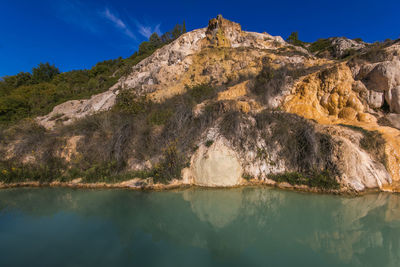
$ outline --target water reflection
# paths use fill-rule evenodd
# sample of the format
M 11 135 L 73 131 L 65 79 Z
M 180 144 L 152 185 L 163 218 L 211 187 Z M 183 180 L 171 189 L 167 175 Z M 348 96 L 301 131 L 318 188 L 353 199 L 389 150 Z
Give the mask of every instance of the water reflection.
M 156 265 L 227 266 L 260 265 L 335 266 L 400 266 L 400 196 L 392 194 L 373 194 L 355 198 L 297 193 L 263 188 L 237 188 L 229 190 L 215 190 L 193 189 L 171 192 L 137 192 L 118 190 L 24 189 L 0 190 L 0 251 L 7 256 L 0 257 L 0 266 L 39 261 L 32 253 L 46 253 L 46 257 L 40 259 L 40 263 L 56 264 L 61 258 L 66 266 L 81 263 L 102 265 L 119 264 Z M 88 261 L 92 252 L 100 258 L 95 262 Z M 26 235 L 32 237 L 33 243 L 24 239 Z M 64 248 L 60 252 L 57 247 Z M 25 255 L 24 259 L 17 255 Z M 84 249 L 87 253 L 80 253 Z
M 221 228 L 229 224 L 239 216 L 242 203 L 242 190 L 233 189 L 231 190 L 216 190 L 208 189 L 204 190 L 200 189 L 190 189 L 183 192 L 183 199 L 190 202 L 192 211 L 196 214 L 201 221 L 208 222 L 217 228 Z

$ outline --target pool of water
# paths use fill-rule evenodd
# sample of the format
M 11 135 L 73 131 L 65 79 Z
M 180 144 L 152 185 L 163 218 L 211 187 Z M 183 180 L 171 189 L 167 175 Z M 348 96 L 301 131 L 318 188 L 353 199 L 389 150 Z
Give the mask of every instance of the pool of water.
M 207 189 L 192 189 L 164 192 L 140 192 L 125 190 L 77 190 L 62 188 L 21 188 L 0 190 L 0 266 L 219 266 L 400 266 L 400 196 L 392 194 L 372 194 L 360 197 L 349 197 L 300 193 L 265 188 Z

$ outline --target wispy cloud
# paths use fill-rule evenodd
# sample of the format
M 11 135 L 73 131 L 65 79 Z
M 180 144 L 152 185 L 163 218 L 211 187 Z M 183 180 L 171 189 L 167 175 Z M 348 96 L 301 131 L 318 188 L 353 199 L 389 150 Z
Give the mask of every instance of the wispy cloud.
M 114 26 L 118 28 L 124 32 L 124 34 L 133 39 L 136 39 L 136 37 L 126 24 L 116 15 L 111 12 L 107 7 L 101 14 L 107 19 L 114 24 Z
M 104 14 L 105 17 L 114 23 L 117 27 L 122 29 L 126 29 L 126 26 L 124 22 L 113 14 L 112 14 L 108 8 L 106 8 L 103 14 Z
M 137 41 L 143 37 L 148 38 L 155 32 L 161 36 L 160 24 L 144 23 L 140 23 L 135 19 L 127 16 L 126 20 L 118 14 L 114 8 L 108 7 L 96 2 L 85 2 L 81 0 L 60 0 L 58 1 L 51 1 L 51 4 L 54 8 L 55 13 L 57 17 L 65 22 L 76 26 L 97 35 L 105 35 L 107 30 L 110 30 L 104 25 L 107 23 L 113 26 L 113 28 L 117 30 L 132 40 Z
M 50 2 L 52 7 L 54 8 L 55 14 L 58 18 L 69 24 L 72 24 L 81 28 L 89 31 L 93 33 L 99 33 L 100 30 L 98 26 L 98 16 L 92 12 L 90 8 L 78 0 L 62 0 L 58 1 Z
M 138 32 L 143 36 L 147 38 L 148 38 L 155 32 L 160 35 L 161 35 L 160 26 L 160 24 L 158 24 L 155 26 L 154 27 L 150 26 L 145 26 L 137 22 L 136 23 L 138 30 Z

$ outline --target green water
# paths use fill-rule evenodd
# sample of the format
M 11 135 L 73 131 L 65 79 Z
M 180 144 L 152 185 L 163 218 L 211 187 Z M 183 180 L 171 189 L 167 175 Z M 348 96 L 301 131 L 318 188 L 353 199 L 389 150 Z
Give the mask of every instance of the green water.
M 400 196 L 391 194 L 373 194 L 355 198 L 290 192 L 264 188 L 244 188 L 225 190 L 211 190 L 193 189 L 171 192 L 139 192 L 124 190 L 80 190 L 45 188 L 20 189 L 0 190 L 0 266 L 292 266 L 400 266 Z

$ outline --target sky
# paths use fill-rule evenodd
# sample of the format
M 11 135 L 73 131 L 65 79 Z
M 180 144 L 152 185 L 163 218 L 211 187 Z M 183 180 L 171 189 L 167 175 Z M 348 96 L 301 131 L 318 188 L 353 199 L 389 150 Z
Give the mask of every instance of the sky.
M 176 0 L 164 1 L 155 0 L 147 1 L 110 0 L 0 0 L 0 76 L 13 75 L 21 71 L 29 71 L 40 62 L 48 62 L 55 65 L 62 71 L 90 68 L 98 62 L 133 55 L 141 42 L 147 40 L 150 34 L 154 32 L 161 34 L 171 29 L 176 23 L 186 22 L 187 31 L 208 26 L 208 20 L 221 14 L 226 18 L 241 24 L 244 30 L 268 33 L 274 35 L 279 35 L 286 39 L 291 32 L 298 31 L 300 40 L 310 42 L 323 38 L 335 36 L 345 36 L 351 38 L 360 38 L 368 42 L 381 41 L 387 38 L 396 39 L 400 37 L 400 21 L 397 16 L 400 9 L 400 0 L 355 0 L 337 0 L 333 1 L 315 0 L 283 0 L 265 1 L 245 0 L 213 1 L 203 0 L 199 1 L 191 0 L 180 1 Z

